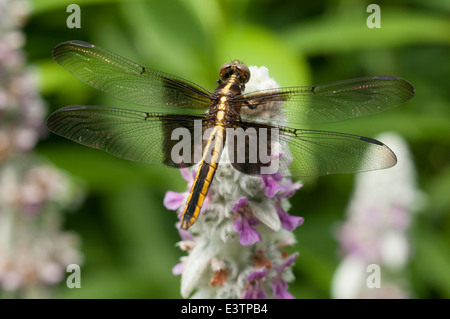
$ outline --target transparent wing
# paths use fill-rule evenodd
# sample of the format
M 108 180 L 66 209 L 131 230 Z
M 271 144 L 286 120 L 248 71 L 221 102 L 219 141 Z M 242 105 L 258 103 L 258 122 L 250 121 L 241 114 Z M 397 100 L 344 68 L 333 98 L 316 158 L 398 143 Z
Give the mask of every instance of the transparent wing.
M 202 139 L 204 131 L 213 124 L 199 116 L 185 116 L 143 112 L 96 106 L 69 106 L 54 112 L 47 121 L 47 127 L 53 132 L 81 144 L 101 150 L 124 159 L 154 165 L 164 165 L 176 168 L 190 166 L 196 163 L 195 154 L 202 151 L 202 146 L 194 142 Z M 259 174 L 261 167 L 270 166 L 271 162 L 260 163 L 258 156 L 257 162 L 249 160 L 249 151 L 241 148 L 254 144 L 260 146 L 257 150 L 259 156 L 262 147 L 269 157 L 279 158 L 278 171 L 284 176 L 317 176 L 329 174 L 359 172 L 387 168 L 396 165 L 396 156 L 386 145 L 374 139 L 348 134 L 310 130 L 305 130 L 276 127 L 264 124 L 240 122 L 235 125 L 252 129 L 256 136 L 255 143 L 235 144 L 234 155 L 245 154 L 245 161 L 239 163 L 232 158 L 234 167 L 245 174 Z M 173 161 L 172 150 L 181 139 L 173 139 L 172 132 L 180 128 L 186 128 L 189 138 L 185 139 L 183 147 L 191 152 L 189 160 L 183 162 Z M 201 121 L 201 130 L 195 130 L 195 121 Z M 266 134 L 264 141 L 259 139 Z
M 194 141 L 202 140 L 203 129 L 210 123 L 201 116 L 171 115 L 156 113 L 151 113 L 97 106 L 71 106 L 60 109 L 52 114 L 47 121 L 47 127 L 53 132 L 81 144 L 104 151 L 113 155 L 127 160 L 154 165 L 163 165 L 178 168 L 195 165 L 195 152 L 202 152 L 202 145 L 197 143 L 198 149 L 193 148 Z M 191 157 L 183 161 L 173 159 L 172 150 L 176 145 L 189 151 Z M 173 137 L 172 133 L 176 129 L 184 129 L 186 138 L 180 135 Z M 196 125 L 200 125 L 198 130 L 195 129 Z
M 362 172 L 388 168 L 394 166 L 397 162 L 396 156 L 386 145 L 375 139 L 354 135 L 341 133 L 309 130 L 298 130 L 294 131 L 288 130 L 291 132 L 284 132 L 280 139 L 288 145 L 287 153 L 285 158 L 281 157 L 280 171 L 283 175 L 298 176 L 316 176 L 332 174 Z M 289 159 L 289 150 L 293 157 Z
M 139 105 L 166 109 L 175 108 L 184 108 L 198 110 L 204 110 L 208 108 L 211 102 L 211 93 L 195 84 L 172 75 L 146 68 L 100 47 L 81 41 L 71 41 L 57 45 L 52 52 L 53 59 L 65 68 L 81 81 L 93 87 L 122 100 Z
M 244 107 L 241 111 L 243 118 L 249 120 L 255 118 L 265 123 L 269 118 L 271 123 L 286 124 L 286 120 L 279 118 L 280 113 L 286 115 L 288 122 L 292 124 L 313 124 L 334 122 L 371 115 L 388 110 L 411 99 L 415 93 L 414 87 L 406 80 L 392 76 L 377 76 L 353 79 L 315 86 L 293 87 L 265 90 L 245 94 L 237 98 L 238 101 L 244 102 L 243 106 L 250 106 L 255 109 Z
M 383 143 L 374 139 L 355 135 L 323 131 L 296 129 L 277 127 L 266 124 L 259 124 L 242 122 L 235 125 L 254 133 L 248 133 L 246 143 L 234 143 L 233 151 L 229 156 L 234 167 L 245 174 L 261 174 L 261 168 L 273 167 L 284 176 L 293 176 L 310 177 L 330 174 L 362 172 L 393 167 L 397 161 L 395 154 Z M 236 160 L 240 154 L 245 154 L 245 162 Z M 250 154 L 256 153 L 252 161 Z M 229 146 L 231 137 L 227 135 Z M 253 144 L 253 152 L 249 150 Z

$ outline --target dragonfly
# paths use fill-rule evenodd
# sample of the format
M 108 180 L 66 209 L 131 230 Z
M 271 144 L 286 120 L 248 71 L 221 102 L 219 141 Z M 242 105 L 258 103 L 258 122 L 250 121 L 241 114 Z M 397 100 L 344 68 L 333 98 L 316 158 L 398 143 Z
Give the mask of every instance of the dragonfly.
M 267 89 L 245 93 L 245 86 L 250 78 L 250 70 L 246 65 L 237 60 L 225 64 L 220 68 L 217 89 L 213 92 L 182 78 L 142 66 L 107 50 L 84 41 L 69 41 L 57 45 L 52 52 L 53 59 L 77 78 L 90 86 L 136 106 L 119 108 L 82 105 L 64 107 L 51 114 L 46 123 L 50 131 L 73 141 L 111 154 L 124 159 L 147 164 L 178 168 L 190 167 L 197 164 L 198 168 L 181 219 L 181 228 L 187 230 L 197 219 L 212 182 L 226 144 L 228 128 L 242 132 L 253 131 L 243 141 L 228 148 L 233 168 L 244 174 L 255 175 L 262 174 L 263 170 L 277 160 L 277 172 L 283 176 L 298 176 L 303 177 L 342 173 L 354 173 L 393 167 L 397 161 L 396 155 L 385 144 L 372 138 L 349 134 L 300 128 L 304 125 L 334 122 L 371 115 L 388 110 L 411 99 L 415 93 L 414 87 L 406 80 L 393 76 L 377 76 L 358 78 L 312 86 L 298 86 Z M 179 154 L 173 150 L 180 145 L 180 139 L 173 138 L 177 129 L 190 134 L 181 144 L 187 151 Z M 266 157 L 254 158 L 246 147 L 252 145 L 258 153 L 265 144 Z M 276 134 L 276 142 L 271 141 Z

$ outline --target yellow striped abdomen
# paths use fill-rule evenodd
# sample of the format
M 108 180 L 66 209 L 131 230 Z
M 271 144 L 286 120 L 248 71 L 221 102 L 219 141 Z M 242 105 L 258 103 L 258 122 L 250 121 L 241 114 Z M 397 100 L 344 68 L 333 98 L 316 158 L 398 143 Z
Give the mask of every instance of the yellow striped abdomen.
M 199 215 L 200 211 L 209 189 L 219 162 L 220 157 L 223 150 L 224 141 L 225 127 L 220 122 L 214 127 L 209 140 L 204 150 L 202 159 L 199 165 L 199 168 L 194 180 L 181 220 L 181 228 L 187 230 L 195 222 Z

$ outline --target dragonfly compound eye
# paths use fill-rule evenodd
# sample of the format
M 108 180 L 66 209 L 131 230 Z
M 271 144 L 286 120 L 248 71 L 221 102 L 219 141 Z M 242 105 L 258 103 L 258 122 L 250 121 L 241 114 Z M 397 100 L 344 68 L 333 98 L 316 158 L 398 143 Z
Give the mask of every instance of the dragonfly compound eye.
M 231 75 L 236 74 L 240 77 L 243 83 L 247 83 L 249 81 L 250 77 L 250 72 L 248 67 L 244 64 L 237 60 L 235 60 L 235 61 L 223 64 L 221 68 L 219 73 L 222 80 L 226 81 Z

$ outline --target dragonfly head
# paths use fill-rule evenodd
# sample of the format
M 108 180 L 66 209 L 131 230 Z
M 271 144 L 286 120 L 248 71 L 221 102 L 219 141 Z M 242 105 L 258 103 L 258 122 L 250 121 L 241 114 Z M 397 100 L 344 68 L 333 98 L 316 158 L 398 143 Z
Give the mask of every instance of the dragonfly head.
M 237 60 L 235 60 L 235 61 L 223 64 L 220 69 L 219 73 L 222 80 L 225 81 L 232 75 L 235 74 L 239 76 L 243 84 L 247 83 L 249 81 L 250 77 L 250 72 L 248 67 L 244 64 Z

